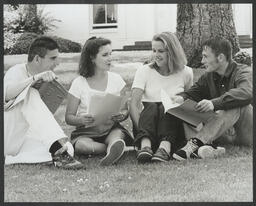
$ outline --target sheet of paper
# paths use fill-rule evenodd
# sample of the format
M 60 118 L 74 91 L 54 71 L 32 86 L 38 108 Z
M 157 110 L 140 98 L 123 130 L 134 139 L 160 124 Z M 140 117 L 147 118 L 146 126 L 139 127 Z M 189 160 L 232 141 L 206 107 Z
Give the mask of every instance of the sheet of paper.
M 89 108 L 89 114 L 90 114 L 95 117 L 95 124 L 103 123 L 108 120 L 111 116 L 111 115 L 119 113 L 122 101 L 122 97 L 114 95 L 107 93 L 109 94 L 103 95 L 96 95 L 92 96 L 90 101 Z
M 161 90 L 161 100 L 164 107 L 166 113 L 169 109 L 170 109 L 180 106 L 180 104 L 178 103 L 173 102 L 167 93 L 162 89 Z
M 27 95 L 29 89 L 32 83 L 31 83 L 17 96 L 13 102 L 7 109 L 10 109 L 16 105 L 20 102 L 24 100 Z

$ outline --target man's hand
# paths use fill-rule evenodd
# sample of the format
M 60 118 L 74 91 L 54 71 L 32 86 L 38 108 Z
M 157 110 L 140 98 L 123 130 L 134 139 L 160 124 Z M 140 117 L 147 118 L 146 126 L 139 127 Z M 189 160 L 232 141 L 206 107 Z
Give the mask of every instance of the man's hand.
M 34 77 L 35 81 L 39 80 L 43 80 L 44 81 L 49 82 L 57 78 L 57 77 L 54 72 L 50 71 L 46 71 L 35 75 Z
M 172 97 L 171 96 L 171 100 L 175 103 L 182 104 L 184 102 L 184 98 L 182 96 L 176 95 Z
M 213 111 L 214 110 L 214 106 L 212 102 L 212 101 L 204 99 L 202 100 L 201 101 L 197 103 L 196 108 L 195 106 L 196 111 L 203 112 Z

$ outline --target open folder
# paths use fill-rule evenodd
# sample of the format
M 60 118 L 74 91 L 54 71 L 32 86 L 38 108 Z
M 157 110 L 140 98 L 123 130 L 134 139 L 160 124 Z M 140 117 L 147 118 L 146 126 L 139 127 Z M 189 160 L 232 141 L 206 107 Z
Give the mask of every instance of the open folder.
M 174 103 L 168 95 L 164 90 L 161 90 L 161 100 L 166 112 L 175 116 L 182 120 L 188 124 L 194 127 L 197 131 L 201 130 L 203 126 L 209 119 L 215 115 L 216 115 L 215 112 L 211 111 L 207 112 L 199 112 L 195 110 L 195 105 L 196 107 L 197 102 L 194 101 L 189 99 L 185 100 L 182 104 Z
M 111 118 L 112 115 L 119 113 L 121 108 L 123 97 L 114 95 L 109 93 L 108 93 L 104 95 L 94 95 L 92 96 L 89 104 L 88 113 L 95 117 L 95 124 L 98 124 L 103 123 Z
M 67 96 L 68 92 L 57 80 L 54 80 L 50 82 L 45 82 L 41 81 L 39 86 L 37 86 L 37 88 L 39 92 L 41 98 L 51 112 L 54 114 L 65 98 Z M 9 103 L 5 105 L 5 110 L 11 109 L 13 107 L 24 100 L 26 97 L 31 86 L 33 87 L 31 82 L 16 98 L 8 102 Z

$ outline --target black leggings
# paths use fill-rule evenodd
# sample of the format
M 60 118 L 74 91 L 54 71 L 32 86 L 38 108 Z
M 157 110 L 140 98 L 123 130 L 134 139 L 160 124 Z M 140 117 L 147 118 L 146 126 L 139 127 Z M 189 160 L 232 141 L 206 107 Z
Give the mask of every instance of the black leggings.
M 172 146 L 171 150 L 172 152 L 182 145 L 185 141 L 185 137 L 183 125 L 181 120 L 174 116 L 170 114 L 164 112 L 164 108 L 161 102 L 143 102 L 144 108 L 140 115 L 138 126 L 138 132 L 133 126 L 133 131 L 135 138 L 135 145 L 140 147 L 141 139 L 145 137 L 149 138 L 151 141 L 153 152 L 159 147 L 160 142 L 165 140 L 170 142 Z

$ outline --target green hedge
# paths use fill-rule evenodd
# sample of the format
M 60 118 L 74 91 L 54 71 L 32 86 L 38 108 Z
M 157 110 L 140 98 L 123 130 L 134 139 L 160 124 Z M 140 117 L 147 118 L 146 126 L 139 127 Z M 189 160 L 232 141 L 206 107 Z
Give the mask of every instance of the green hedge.
M 5 51 L 5 54 L 27 54 L 29 46 L 34 39 L 38 37 L 39 37 L 39 35 L 35 33 L 23 33 L 13 46 L 12 48 L 7 51 Z M 53 39 L 58 43 L 59 47 L 59 52 L 64 53 L 71 53 L 80 52 L 81 50 L 81 46 L 80 44 L 67 39 L 61 38 L 56 36 L 52 36 Z

